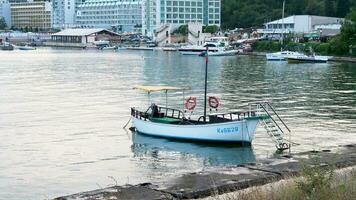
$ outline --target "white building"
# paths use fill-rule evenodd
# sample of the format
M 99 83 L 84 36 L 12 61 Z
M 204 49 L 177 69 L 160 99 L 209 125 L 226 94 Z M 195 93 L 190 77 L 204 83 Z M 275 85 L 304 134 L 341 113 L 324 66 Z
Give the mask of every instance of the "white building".
M 264 28 L 261 32 L 266 36 L 281 35 L 282 33 L 287 34 L 291 33 L 294 34 L 319 33 L 329 30 L 333 30 L 337 33 L 339 33 L 341 28 L 341 24 L 343 20 L 342 18 L 328 17 L 319 16 L 305 15 L 296 15 L 277 20 L 264 24 Z
M 78 6 L 76 18 L 77 25 L 83 28 L 111 28 L 119 32 L 134 32 L 137 28 L 141 28 L 142 24 L 142 0 L 88 0 Z
M 9 4 L 8 0 L 0 0 L 0 19 L 2 16 L 5 20 L 7 27 L 10 28 L 11 26 L 11 11 L 10 2 Z
M 143 19 L 142 28 L 142 34 L 151 36 L 155 29 L 160 27 L 164 24 L 172 24 L 172 31 L 181 25 L 186 24 L 190 22 L 196 22 L 201 23 L 205 25 L 215 25 L 220 26 L 221 20 L 221 0 L 144 0 L 142 15 Z
M 77 26 L 76 25 L 75 19 L 76 13 L 76 9 L 78 5 L 83 1 L 81 0 L 52 0 L 53 6 L 53 28 L 58 28 L 63 29 L 73 27 Z

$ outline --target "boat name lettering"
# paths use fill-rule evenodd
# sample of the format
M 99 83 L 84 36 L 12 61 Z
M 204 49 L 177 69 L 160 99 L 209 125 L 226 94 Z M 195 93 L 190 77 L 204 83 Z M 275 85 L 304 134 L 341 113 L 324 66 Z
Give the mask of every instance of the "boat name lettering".
M 227 128 L 217 128 L 217 133 L 237 133 L 238 131 L 238 127 L 231 127 Z

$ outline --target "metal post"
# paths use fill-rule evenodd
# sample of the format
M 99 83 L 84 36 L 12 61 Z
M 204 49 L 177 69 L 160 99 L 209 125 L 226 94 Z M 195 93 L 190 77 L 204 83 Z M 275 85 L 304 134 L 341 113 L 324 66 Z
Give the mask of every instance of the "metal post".
M 208 45 L 206 48 L 205 62 L 206 60 L 205 71 L 205 86 L 204 101 L 204 121 L 206 124 L 206 115 L 207 99 L 207 82 L 208 66 Z
M 167 111 L 168 105 L 168 93 L 167 95 L 168 91 L 168 90 L 165 91 L 166 95 L 166 115 L 167 117 L 167 113 L 168 109 Z

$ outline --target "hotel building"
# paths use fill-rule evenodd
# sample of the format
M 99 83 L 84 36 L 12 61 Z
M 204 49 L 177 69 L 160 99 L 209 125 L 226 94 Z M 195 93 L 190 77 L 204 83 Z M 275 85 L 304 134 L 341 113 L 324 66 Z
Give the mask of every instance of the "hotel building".
M 10 3 L 6 0 L 0 0 L 0 18 L 3 17 L 8 28 L 12 27 L 11 26 L 11 14 Z
M 143 25 L 142 30 L 143 34 L 151 33 L 157 28 L 165 24 L 171 24 L 173 29 L 179 27 L 180 25 L 187 24 L 190 22 L 197 22 L 201 23 L 205 25 L 215 25 L 220 26 L 221 22 L 221 0 L 145 0 L 143 8 Z
M 88 0 L 78 6 L 76 18 L 77 25 L 83 28 L 111 28 L 118 32 L 133 32 L 141 28 L 142 24 L 142 0 Z
M 41 29 L 43 30 L 47 30 L 51 28 L 52 22 L 52 3 L 48 2 L 38 1 L 34 2 L 18 3 L 12 3 L 11 6 L 11 16 L 12 26 L 16 27 L 17 28 L 24 28 L 28 27 Z
M 58 28 L 62 29 L 66 28 L 75 27 L 76 25 L 75 17 L 76 17 L 77 6 L 81 4 L 83 0 L 54 0 L 52 1 L 53 7 L 53 28 Z

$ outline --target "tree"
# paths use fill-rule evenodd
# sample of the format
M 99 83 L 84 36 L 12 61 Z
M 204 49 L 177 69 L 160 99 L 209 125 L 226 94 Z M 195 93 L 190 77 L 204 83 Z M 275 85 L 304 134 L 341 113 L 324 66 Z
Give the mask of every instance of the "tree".
M 335 16 L 334 9 L 334 5 L 332 0 L 325 0 L 324 3 L 324 14 L 327 16 Z
M 349 12 L 350 8 L 350 4 L 349 0 L 338 0 L 337 2 L 336 13 L 338 17 L 345 17 L 348 12 Z
M 180 26 L 179 26 L 177 30 L 176 29 L 175 33 L 183 35 L 187 35 L 188 33 L 188 25 L 182 25 Z
M 211 33 L 212 34 L 217 32 L 219 28 L 218 26 L 214 25 L 209 25 L 211 26 L 207 26 L 205 27 L 203 32 L 207 33 Z
M 1 16 L 0 21 L 0 30 L 3 30 L 7 28 L 7 25 L 3 16 L 2 18 Z

